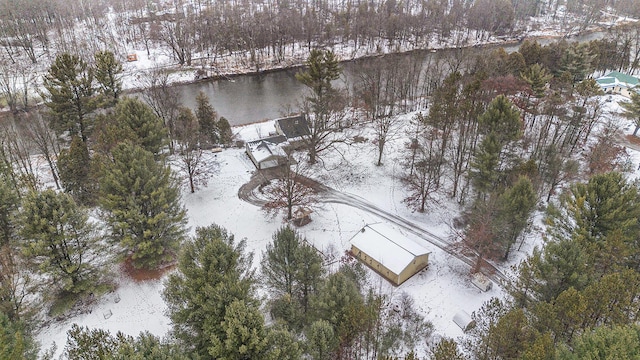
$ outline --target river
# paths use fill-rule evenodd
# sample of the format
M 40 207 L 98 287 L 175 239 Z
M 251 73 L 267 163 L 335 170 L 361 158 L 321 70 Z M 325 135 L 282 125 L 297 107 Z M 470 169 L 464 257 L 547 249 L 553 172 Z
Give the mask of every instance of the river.
M 260 74 L 244 75 L 234 77 L 230 80 L 213 80 L 175 86 L 180 90 L 183 105 L 195 110 L 197 94 L 202 91 L 207 95 L 212 105 L 220 116 L 224 116 L 233 125 L 241 125 L 281 117 L 291 112 L 295 112 L 306 88 L 295 79 L 296 69 L 287 69 Z M 594 32 L 567 39 L 571 41 L 583 42 L 601 38 L 605 36 L 606 32 Z M 492 44 L 471 49 L 479 51 L 498 47 L 502 47 L 508 52 L 513 52 L 519 48 L 519 44 Z M 347 61 L 344 65 L 344 77 L 350 80 L 353 76 L 355 63 Z M 425 57 L 424 63 L 428 63 L 426 57 L 431 56 L 428 51 L 413 51 L 404 56 L 418 56 Z M 556 38 L 533 38 L 543 45 L 559 40 Z M 436 51 L 453 51 L 448 49 Z

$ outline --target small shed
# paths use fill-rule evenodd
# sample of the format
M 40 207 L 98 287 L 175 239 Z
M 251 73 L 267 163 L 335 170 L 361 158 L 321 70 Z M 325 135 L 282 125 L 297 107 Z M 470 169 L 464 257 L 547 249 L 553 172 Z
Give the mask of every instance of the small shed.
M 464 332 L 466 332 L 472 329 L 476 326 L 476 322 L 472 318 L 466 311 L 462 310 L 455 314 L 453 318 L 453 322 L 460 327 L 463 331 Z
M 410 238 L 391 225 L 383 223 L 365 225 L 351 240 L 351 253 L 357 258 L 384 278 L 397 286 L 428 266 L 428 259 L 430 252 L 420 244 Z
M 312 213 L 312 210 L 308 208 L 304 207 L 298 207 L 293 213 L 293 221 L 294 225 L 301 227 L 311 222 L 310 214 Z
M 302 139 L 305 136 L 310 135 L 310 130 L 308 122 L 305 114 L 295 116 L 282 118 L 275 120 L 275 125 L 276 131 L 279 135 L 283 135 L 289 140 L 293 140 L 293 141 Z
M 287 163 L 287 155 L 281 145 L 287 140 L 284 136 L 276 136 L 245 143 L 246 152 L 249 157 L 256 167 L 258 169 L 265 169 L 275 167 Z
M 481 290 L 485 292 L 491 290 L 492 288 L 492 284 L 493 284 L 484 274 L 477 272 L 479 273 L 476 273 L 472 274 L 472 283 Z
M 127 57 L 127 61 L 129 62 L 133 62 L 138 60 L 137 56 L 138 55 L 134 53 L 132 54 L 128 54 Z

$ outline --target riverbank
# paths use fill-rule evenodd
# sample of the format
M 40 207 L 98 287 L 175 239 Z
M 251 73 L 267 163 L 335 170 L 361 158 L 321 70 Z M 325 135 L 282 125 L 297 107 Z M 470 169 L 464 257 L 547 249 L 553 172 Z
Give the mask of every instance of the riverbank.
M 408 48 L 391 49 L 386 46 L 375 46 L 378 51 L 372 52 L 356 50 L 351 44 L 341 44 L 331 47 L 324 47 L 334 51 L 340 62 L 344 64 L 367 59 L 381 57 L 387 55 L 408 55 L 421 52 L 434 52 L 468 48 L 489 48 L 511 46 L 517 47 L 525 40 L 537 41 L 545 44 L 563 39 L 573 42 L 587 41 L 604 37 L 613 29 L 637 22 L 635 19 L 624 19 L 608 25 L 604 24 L 593 25 L 580 32 L 573 32 L 563 33 L 553 29 L 533 31 L 527 34 L 519 34 L 509 37 L 500 37 L 492 36 L 482 41 L 468 41 L 462 45 L 455 44 L 450 41 L 442 43 L 432 39 L 423 46 Z M 246 76 L 258 76 L 270 74 L 275 72 L 295 70 L 303 67 L 310 51 L 309 47 L 299 46 L 297 54 L 279 62 L 272 60 L 266 61 L 256 70 L 254 65 L 248 64 L 227 64 L 224 59 L 215 59 L 215 66 L 193 66 L 187 67 L 176 64 L 159 66 L 137 66 L 138 72 L 124 76 L 133 76 L 135 80 L 129 81 L 125 80 L 125 93 L 135 93 L 141 91 L 146 87 L 140 83 L 141 68 L 147 68 L 147 73 L 159 69 L 168 73 L 170 85 L 186 85 L 225 80 L 232 81 L 239 77 Z M 143 62 L 149 61 L 143 53 L 138 58 Z M 200 58 L 193 61 L 206 63 L 207 58 Z

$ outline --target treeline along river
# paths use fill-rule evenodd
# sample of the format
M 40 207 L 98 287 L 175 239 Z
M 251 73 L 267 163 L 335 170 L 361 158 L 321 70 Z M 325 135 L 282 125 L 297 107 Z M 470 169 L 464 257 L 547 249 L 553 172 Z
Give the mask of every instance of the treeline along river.
M 242 125 L 277 118 L 292 112 L 296 112 L 305 92 L 306 88 L 296 80 L 295 75 L 300 69 L 286 69 L 259 74 L 243 75 L 233 77 L 228 80 L 218 80 L 202 81 L 189 84 L 176 85 L 182 98 L 182 104 L 195 110 L 196 102 L 196 97 L 200 91 L 204 92 L 219 115 L 228 119 L 231 125 Z M 455 55 L 457 49 L 445 49 L 434 52 L 426 50 L 414 51 L 398 55 L 385 55 L 394 56 L 413 57 L 422 63 L 423 69 L 433 65 L 434 57 L 439 56 Z M 375 58 L 365 58 L 343 63 L 343 75 L 339 85 L 352 84 L 356 79 L 359 67 L 366 66 L 367 62 L 371 62 Z M 510 43 L 503 45 L 489 45 L 478 47 L 465 48 L 462 56 L 473 56 L 483 51 L 492 50 L 502 46 L 507 52 L 513 52 L 519 48 L 519 44 Z M 583 42 L 601 38 L 605 36 L 606 32 L 593 32 L 568 39 L 572 41 Z M 538 42 L 544 45 L 558 39 L 538 38 Z

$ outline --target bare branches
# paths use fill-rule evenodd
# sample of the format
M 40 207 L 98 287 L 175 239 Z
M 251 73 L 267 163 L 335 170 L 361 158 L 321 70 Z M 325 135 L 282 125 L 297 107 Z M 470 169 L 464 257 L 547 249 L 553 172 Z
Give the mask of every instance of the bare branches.
M 293 216 L 294 207 L 301 208 L 309 207 L 316 202 L 315 192 L 306 179 L 307 179 L 308 167 L 302 162 L 296 161 L 292 156 L 288 156 L 288 164 L 280 166 L 277 170 L 278 172 L 277 178 L 261 188 L 267 199 L 267 203 L 263 207 L 269 212 L 277 212 L 283 210 L 285 211 L 287 220 L 291 220 Z

